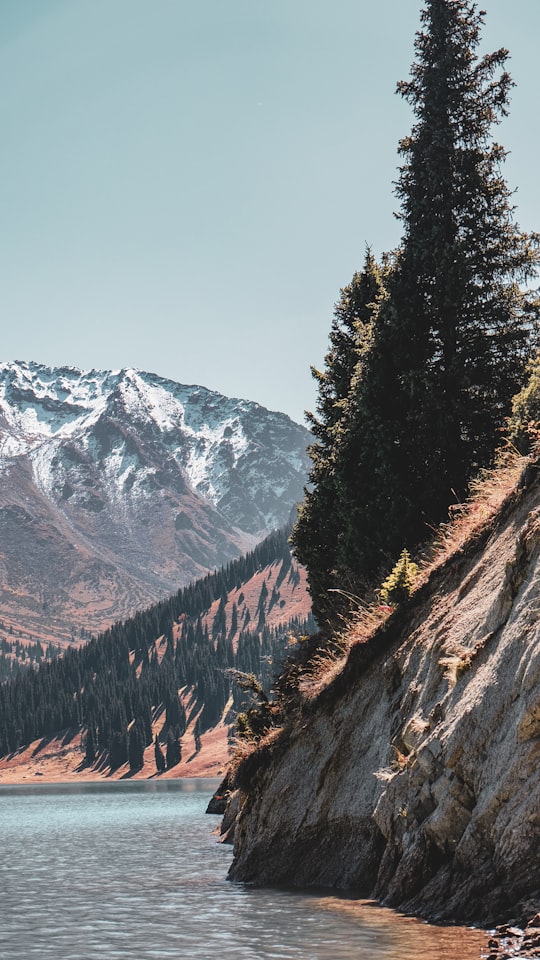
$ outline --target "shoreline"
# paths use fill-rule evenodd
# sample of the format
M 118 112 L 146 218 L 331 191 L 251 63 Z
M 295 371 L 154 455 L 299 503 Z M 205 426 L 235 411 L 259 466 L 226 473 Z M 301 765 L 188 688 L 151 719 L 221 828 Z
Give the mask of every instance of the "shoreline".
M 96 791 L 101 788 L 121 789 L 125 787 L 141 791 L 147 788 L 152 788 L 163 784 L 169 789 L 176 786 L 195 787 L 194 792 L 203 792 L 200 788 L 205 785 L 204 791 L 212 792 L 220 784 L 220 777 L 211 776 L 170 777 L 165 779 L 156 775 L 148 778 L 133 779 L 135 778 L 105 779 L 105 778 L 77 780 L 59 780 L 51 781 L 39 780 L 35 781 L 29 780 L 21 782 L 0 782 L 0 796 L 43 788 L 43 793 L 61 793 L 64 789 L 68 792 L 79 792 L 87 789 Z
M 136 781 L 200 778 L 223 778 L 229 763 L 227 727 L 219 725 L 201 736 L 201 750 L 189 752 L 183 743 L 183 754 L 180 763 L 158 775 L 156 770 L 153 743 L 145 749 L 144 766 L 139 770 L 131 771 L 127 762 L 112 772 L 99 756 L 92 765 L 85 764 L 81 733 L 68 731 L 55 738 L 41 738 L 11 754 L 0 759 L 0 785 L 15 784 L 28 785 L 34 783 Z

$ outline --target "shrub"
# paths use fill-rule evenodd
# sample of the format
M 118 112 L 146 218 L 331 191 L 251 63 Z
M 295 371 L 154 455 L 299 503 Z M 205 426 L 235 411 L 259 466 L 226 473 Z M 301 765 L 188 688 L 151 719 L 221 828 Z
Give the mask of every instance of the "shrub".
M 418 565 L 411 560 L 408 550 L 404 549 L 388 578 L 384 582 L 380 591 L 380 597 L 381 603 L 387 605 L 395 607 L 409 599 L 414 588 L 414 584 L 418 573 Z
M 520 392 L 512 400 L 512 414 L 507 421 L 507 434 L 510 441 L 521 454 L 528 454 L 531 448 L 538 442 L 540 430 L 540 357 L 528 363 L 528 379 Z

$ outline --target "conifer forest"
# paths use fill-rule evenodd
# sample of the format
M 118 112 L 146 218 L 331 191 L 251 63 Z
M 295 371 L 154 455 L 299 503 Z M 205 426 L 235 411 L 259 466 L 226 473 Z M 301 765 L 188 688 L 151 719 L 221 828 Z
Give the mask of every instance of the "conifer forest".
M 232 677 L 236 674 L 255 674 L 268 692 L 294 637 L 313 632 L 315 622 L 294 619 L 280 628 L 266 626 L 266 616 L 272 605 L 279 602 L 280 585 L 288 578 L 297 576 L 288 543 L 288 529 L 270 535 L 250 553 L 159 603 L 114 626 L 97 637 L 33 668 L 20 669 L 12 680 L 0 685 L 0 757 L 36 739 L 51 736 L 63 730 L 85 729 L 85 761 L 90 765 L 97 760 L 114 770 L 128 760 L 132 771 L 142 767 L 144 748 L 153 742 L 152 723 L 161 718 L 159 739 L 165 748 L 167 766 L 172 766 L 180 760 L 180 742 L 191 716 L 196 716 L 195 739 L 220 721 L 229 704 L 228 722 L 233 730 L 236 714 L 246 697 Z M 240 587 L 260 569 L 273 564 L 275 578 L 262 586 L 254 621 L 239 624 L 233 607 L 228 624 L 225 615 L 228 592 Z M 178 694 L 181 688 L 191 689 L 189 717 Z M 211 624 L 203 623 L 203 616 L 218 599 L 217 611 Z M 157 741 L 155 762 L 159 769 L 159 745 Z
M 400 206 L 401 244 L 378 261 L 368 247 L 362 267 L 342 291 L 336 306 L 323 370 L 313 370 L 318 390 L 317 411 L 310 416 L 313 435 L 310 482 L 293 535 L 296 556 L 307 568 L 315 615 L 322 628 L 333 629 L 353 600 L 382 579 L 404 548 L 416 552 L 448 514 L 449 506 L 465 499 L 470 479 L 492 463 L 516 395 L 525 381 L 528 364 L 537 353 L 540 306 L 534 285 L 539 261 L 539 235 L 522 232 L 515 220 L 512 192 L 502 174 L 506 151 L 493 137 L 494 129 L 506 115 L 513 83 L 507 68 L 508 50 L 478 55 L 484 14 L 470 0 L 428 0 L 423 11 L 409 80 L 398 83 L 397 92 L 411 105 L 414 121 L 411 132 L 398 143 L 401 161 L 395 190 Z

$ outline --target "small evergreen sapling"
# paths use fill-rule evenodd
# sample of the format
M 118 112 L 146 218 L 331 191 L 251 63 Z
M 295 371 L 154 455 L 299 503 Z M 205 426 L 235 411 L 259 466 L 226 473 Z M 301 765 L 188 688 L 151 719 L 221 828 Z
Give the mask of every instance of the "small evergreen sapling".
M 395 607 L 407 601 L 413 592 L 415 580 L 418 574 L 418 565 L 411 560 L 408 550 L 404 549 L 401 554 L 398 561 L 393 568 L 390 574 L 383 584 L 380 591 L 380 599 L 382 604 Z

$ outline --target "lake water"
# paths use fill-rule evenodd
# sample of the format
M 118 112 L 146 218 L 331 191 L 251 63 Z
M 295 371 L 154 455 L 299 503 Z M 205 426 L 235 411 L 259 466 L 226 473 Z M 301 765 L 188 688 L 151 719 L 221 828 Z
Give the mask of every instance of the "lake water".
M 206 804 L 218 781 L 152 781 L 26 786 L 0 786 L 0 958 L 7 960 L 170 960 L 386 960 L 478 960 L 486 937 L 480 932 L 433 927 L 400 917 L 387 910 L 334 897 L 243 886 L 225 881 L 232 853 L 230 847 L 218 844 L 212 832 L 220 820 L 205 815 Z

